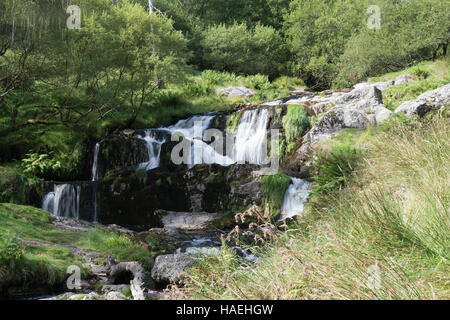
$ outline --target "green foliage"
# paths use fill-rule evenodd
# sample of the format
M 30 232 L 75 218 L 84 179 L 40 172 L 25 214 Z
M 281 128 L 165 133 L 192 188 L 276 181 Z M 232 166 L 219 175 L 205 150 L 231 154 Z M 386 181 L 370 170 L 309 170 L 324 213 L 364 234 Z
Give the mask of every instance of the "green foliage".
M 207 299 L 246 299 L 321 300 L 325 299 L 374 300 L 445 299 L 448 295 L 448 285 L 446 281 L 449 267 L 450 216 L 448 210 L 450 204 L 448 195 L 450 138 L 449 119 L 437 114 L 431 119 L 414 120 L 414 124 L 403 125 L 399 123 L 391 130 L 374 132 L 371 140 L 366 142 L 364 146 L 369 152 L 363 155 L 363 164 L 345 186 L 318 197 L 311 197 L 304 214 L 279 240 L 268 243 L 257 255 L 262 258 L 256 263 L 236 268 L 229 261 L 237 263 L 236 259 L 215 257 L 194 267 L 193 276 L 184 292 L 188 298 Z M 355 140 L 358 131 L 346 132 L 344 140 Z M 380 276 L 379 286 L 374 287 L 373 276 L 375 270 Z
M 313 184 L 313 193 L 318 194 L 322 193 L 326 194 L 343 187 L 348 181 L 351 176 L 360 157 L 360 154 L 356 148 L 352 146 L 343 144 L 343 145 L 334 146 L 328 154 L 320 155 L 317 160 L 316 171 L 312 178 Z
M 283 173 L 278 173 L 274 175 L 265 176 L 262 178 L 263 186 L 262 193 L 269 205 L 271 216 L 274 217 L 279 214 L 282 206 L 286 190 L 291 183 L 291 178 Z
M 287 154 L 293 148 L 297 139 L 301 138 L 310 126 L 309 118 L 305 108 L 300 105 L 289 105 L 287 110 L 287 114 L 283 118 L 283 127 L 285 130 L 286 150 L 285 151 Z
M 238 127 L 242 114 L 243 113 L 237 112 L 232 114 L 231 114 L 227 121 L 227 125 L 226 129 L 231 132 L 234 133 L 235 133 Z
M 236 24 L 229 26 L 221 25 L 210 27 L 205 31 L 203 44 L 204 48 L 204 59 L 206 64 L 210 67 L 217 70 L 233 72 L 244 74 L 265 74 L 270 77 L 274 77 L 280 74 L 283 70 L 286 59 L 286 49 L 281 35 L 274 28 L 258 25 L 253 28 L 248 28 L 246 24 Z
M 24 247 L 18 240 L 18 239 L 9 233 L 5 236 L 1 235 L 0 240 L 0 266 L 8 265 L 10 269 L 14 269 L 16 263 L 22 259 L 24 255 Z
M 139 168 L 135 170 L 134 175 L 134 176 L 140 183 L 145 185 L 147 181 L 148 177 L 146 168 Z
M 382 15 L 381 29 L 377 30 L 371 30 L 367 28 L 362 28 L 360 33 L 354 33 L 346 46 L 345 52 L 339 59 L 339 74 L 334 83 L 335 87 L 347 87 L 368 77 L 404 68 L 424 60 L 433 59 L 440 55 L 445 55 L 450 39 L 450 18 L 445 1 L 437 0 L 420 1 L 422 0 L 397 1 L 380 0 L 376 2 L 380 8 Z
M 22 160 L 24 169 L 24 173 L 30 174 L 38 176 L 45 176 L 56 172 L 61 169 L 61 163 L 53 158 L 52 159 L 52 154 L 43 154 L 31 153 L 26 155 L 27 157 Z
M 244 85 L 247 87 L 257 90 L 265 90 L 270 88 L 271 86 L 268 76 L 267 76 L 259 74 L 256 75 L 248 76 L 244 78 Z
M 430 73 L 426 70 L 423 69 L 419 67 L 417 67 L 413 70 L 413 74 L 419 79 L 423 79 L 421 80 L 427 79 L 430 75 Z
M 315 89 L 325 89 L 330 87 L 333 80 L 339 71 L 337 64 L 339 58 L 344 51 L 347 42 L 353 34 L 358 33 L 363 24 L 363 19 L 367 1 L 354 1 L 350 0 L 338 1 L 306 0 L 295 0 L 291 2 L 290 12 L 285 21 L 285 27 L 292 51 L 295 56 L 294 71 L 309 86 Z

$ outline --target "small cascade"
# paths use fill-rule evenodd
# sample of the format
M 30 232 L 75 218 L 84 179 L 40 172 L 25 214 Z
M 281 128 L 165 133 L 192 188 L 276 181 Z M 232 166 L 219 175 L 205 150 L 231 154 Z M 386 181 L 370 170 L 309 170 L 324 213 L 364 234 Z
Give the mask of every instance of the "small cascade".
M 265 164 L 267 152 L 266 148 L 267 128 L 269 118 L 267 109 L 260 108 L 260 109 L 249 110 L 244 112 L 242 116 L 236 132 L 236 135 L 234 147 L 234 158 L 235 162 L 248 162 L 252 164 Z
M 42 209 L 46 211 L 55 216 L 67 217 L 71 217 L 76 219 L 80 219 L 80 205 L 81 185 L 63 184 L 61 185 L 55 185 L 54 191 L 49 193 L 45 196 L 43 200 Z
M 139 167 L 149 170 L 156 168 L 160 166 L 160 162 L 161 148 L 162 144 L 166 142 L 166 139 L 163 137 L 158 137 L 158 132 L 165 129 L 146 129 L 145 132 L 145 136 L 139 138 L 145 141 L 147 148 L 149 160 L 146 162 L 140 164 Z
M 92 169 L 92 181 L 97 181 L 98 179 L 98 156 L 100 148 L 100 142 L 95 144 L 94 157 Z
M 42 202 L 42 209 L 47 212 L 53 214 L 54 210 L 54 205 L 55 193 L 53 192 L 49 192 L 51 193 L 46 194 Z
M 307 201 L 311 187 L 310 183 L 305 180 L 296 178 L 291 178 L 292 184 L 288 188 L 285 195 L 281 211 L 281 216 L 280 220 L 282 220 L 303 214 L 304 205 Z
M 234 163 L 232 159 L 219 153 L 212 147 L 203 141 L 204 133 L 211 125 L 216 116 L 214 115 L 204 115 L 200 116 L 195 116 L 179 121 L 174 125 L 165 128 L 151 129 L 147 129 L 144 136 L 138 137 L 145 141 L 148 149 L 149 160 L 139 165 L 140 168 L 145 168 L 149 170 L 160 167 L 161 146 L 167 142 L 167 136 L 171 136 L 175 133 L 180 133 L 186 139 L 191 142 L 191 147 L 189 151 L 189 169 L 197 164 L 220 164 L 226 166 L 230 165 Z

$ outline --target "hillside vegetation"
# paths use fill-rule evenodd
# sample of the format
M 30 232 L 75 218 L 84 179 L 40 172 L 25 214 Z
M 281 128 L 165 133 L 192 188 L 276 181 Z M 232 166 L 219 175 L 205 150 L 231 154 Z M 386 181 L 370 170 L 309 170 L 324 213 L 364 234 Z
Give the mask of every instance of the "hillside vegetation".
M 265 248 L 250 248 L 263 258 L 254 265 L 242 264 L 238 257 L 225 249 L 221 256 L 203 260 L 193 271 L 189 286 L 184 291 L 187 297 L 207 299 L 450 299 L 450 289 L 448 280 L 449 260 L 450 200 L 448 186 L 450 179 L 449 173 L 450 133 L 448 112 L 423 120 L 408 120 L 401 116 L 391 119 L 381 127 L 372 129 L 366 132 L 346 130 L 335 141 L 324 147 L 313 184 L 314 191 L 304 216 L 284 234 L 276 236 Z

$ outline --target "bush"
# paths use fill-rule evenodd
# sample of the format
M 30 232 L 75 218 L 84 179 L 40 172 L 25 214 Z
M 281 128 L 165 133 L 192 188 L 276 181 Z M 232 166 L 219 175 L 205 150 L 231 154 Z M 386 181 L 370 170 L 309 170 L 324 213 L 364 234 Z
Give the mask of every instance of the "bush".
M 39 176 L 51 175 L 57 173 L 62 167 L 60 162 L 52 157 L 53 153 L 45 154 L 31 153 L 26 155 L 27 158 L 22 159 L 24 169 L 24 173 Z
M 259 73 L 274 77 L 278 75 L 283 71 L 286 58 L 286 47 L 280 33 L 271 27 L 256 25 L 254 29 L 249 29 L 245 23 L 239 24 L 236 23 L 230 26 L 222 25 L 209 27 L 204 33 L 204 38 L 203 42 L 204 50 L 204 58 L 208 67 L 218 70 L 250 75 Z
M 24 248 L 22 244 L 18 240 L 18 239 L 9 234 L 4 238 L 0 238 L 0 266 L 6 266 L 10 268 L 10 269 L 14 269 L 15 264 L 22 259 L 24 254 Z
M 382 1 L 380 5 L 383 15 L 381 29 L 377 30 L 371 30 L 364 27 L 359 34 L 354 34 L 347 44 L 344 52 L 339 60 L 339 74 L 333 83 L 333 87 L 348 87 L 368 77 L 402 69 L 421 61 L 436 58 L 442 48 L 446 51 L 450 38 L 448 31 L 450 27 L 446 5 L 442 1 L 436 0 L 427 1 L 415 0 L 397 2 L 387 1 Z M 419 71 L 418 78 L 426 78 L 427 74 Z

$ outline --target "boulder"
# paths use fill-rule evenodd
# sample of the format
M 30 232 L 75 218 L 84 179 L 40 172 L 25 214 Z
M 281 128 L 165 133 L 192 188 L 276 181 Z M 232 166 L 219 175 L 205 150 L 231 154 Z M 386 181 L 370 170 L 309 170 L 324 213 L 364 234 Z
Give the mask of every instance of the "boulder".
M 178 212 L 161 210 L 157 210 L 157 214 L 161 215 L 163 224 L 166 229 L 176 229 L 189 231 L 205 229 L 216 221 L 222 218 L 223 214 L 203 212 Z
M 417 115 L 422 117 L 427 113 L 433 110 L 439 110 L 449 105 L 450 103 L 450 83 L 437 89 L 430 91 L 424 93 L 414 100 L 403 102 L 395 111 L 395 113 L 404 113 L 408 116 Z
M 230 87 L 226 88 L 220 88 L 216 90 L 216 94 L 219 95 L 225 96 L 230 98 L 237 97 L 250 97 L 254 95 L 255 93 L 254 91 L 248 88 L 244 87 Z
M 350 92 L 336 99 L 336 105 L 345 105 L 349 107 L 365 111 L 382 104 L 382 95 L 381 90 L 374 86 L 370 85 L 366 86 L 362 86 L 358 87 Z
M 195 264 L 195 260 L 199 257 L 199 255 L 190 253 L 177 253 L 173 254 L 161 255 L 156 258 L 154 266 L 151 272 L 152 277 L 156 282 L 163 283 L 178 283 L 182 282 L 185 277 L 188 270 Z
M 400 85 L 411 82 L 415 81 L 414 77 L 411 75 L 407 74 L 405 75 L 401 75 L 396 78 L 394 84 L 396 85 Z
M 132 280 L 130 280 L 130 287 L 134 300 L 145 300 L 144 293 L 144 287 L 146 278 L 148 277 L 143 267 L 137 262 L 122 262 L 112 266 L 110 273 L 110 278 L 113 283 L 120 277 L 127 275 L 132 276 Z
M 291 172 L 296 172 L 299 176 L 306 177 L 313 164 L 314 158 L 314 148 L 316 144 L 322 141 L 327 140 L 332 138 L 332 135 L 343 129 L 348 128 L 360 129 L 365 128 L 373 122 L 370 116 L 365 112 L 356 108 L 349 107 L 344 105 L 334 107 L 324 114 L 303 138 L 303 142 L 300 148 L 295 151 L 295 155 L 289 158 L 284 165 L 287 170 Z
M 257 166 L 232 165 L 228 167 L 217 165 L 197 165 L 188 170 L 171 172 L 155 169 L 141 174 L 134 171 L 124 171 L 109 175 L 99 183 L 99 194 L 98 198 L 99 210 L 99 221 L 103 224 L 116 224 L 136 230 L 142 230 L 163 226 L 162 217 L 157 213 L 158 209 L 177 212 L 210 212 L 226 214 L 239 211 L 247 205 L 249 193 L 246 187 L 252 187 L 251 202 L 257 202 L 260 192 L 258 192 L 258 184 L 250 184 L 243 188 L 238 187 L 253 180 L 251 173 Z
M 124 293 L 114 291 L 110 291 L 112 292 L 109 292 L 105 295 L 105 299 L 108 300 L 127 300 L 129 299 L 122 294 Z M 140 299 L 143 300 L 145 299 Z

